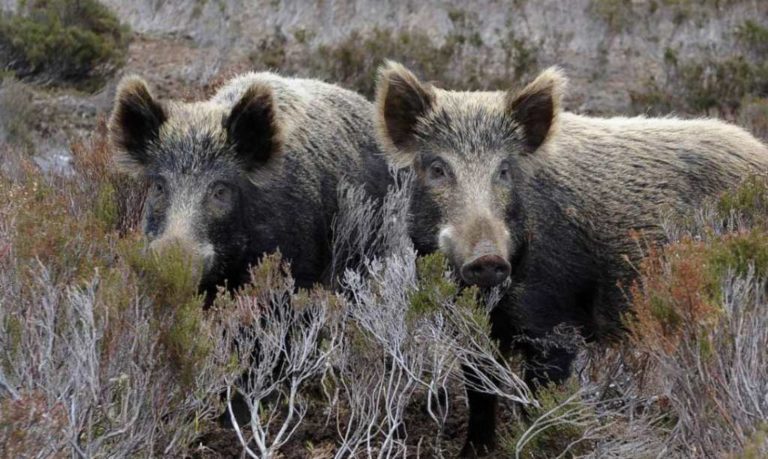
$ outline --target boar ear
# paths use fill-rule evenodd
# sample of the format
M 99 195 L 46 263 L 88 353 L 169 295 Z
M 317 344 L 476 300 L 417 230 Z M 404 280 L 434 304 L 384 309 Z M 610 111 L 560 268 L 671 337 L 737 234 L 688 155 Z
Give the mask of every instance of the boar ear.
M 557 67 L 552 67 L 543 72 L 531 83 L 518 93 L 507 92 L 505 104 L 507 114 L 523 127 L 524 142 L 531 153 L 537 150 L 556 130 L 557 119 L 561 109 L 561 99 L 567 80 L 561 71 Z
M 161 126 L 167 119 L 167 115 L 163 106 L 153 98 L 144 80 L 136 76 L 129 76 L 122 79 L 117 88 L 115 106 L 109 119 L 108 128 L 109 141 L 116 154 L 116 160 L 119 166 L 130 173 L 139 174 L 147 164 L 149 160 L 147 149 L 150 143 L 157 140 Z
M 276 106 L 272 89 L 266 85 L 252 84 L 243 94 L 233 107 L 229 115 L 223 123 L 229 140 L 232 144 L 241 163 L 248 172 L 254 172 L 259 168 L 266 165 L 280 154 L 282 147 L 281 132 L 277 119 Z
M 415 138 L 417 122 L 432 109 L 435 99 L 435 94 L 431 85 L 421 83 L 414 74 L 398 63 L 387 61 L 379 72 L 376 94 L 377 116 L 377 131 L 380 142 L 394 165 L 405 166 L 411 163 L 414 153 L 408 151 L 413 144 Z

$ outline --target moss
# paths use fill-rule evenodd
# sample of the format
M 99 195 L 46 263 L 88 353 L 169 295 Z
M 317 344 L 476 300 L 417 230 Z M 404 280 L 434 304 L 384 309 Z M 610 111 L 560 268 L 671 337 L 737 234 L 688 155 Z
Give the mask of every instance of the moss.
M 11 62 L 10 67 L 19 78 L 70 84 L 86 89 L 97 88 L 124 63 L 130 33 L 107 8 L 95 0 L 33 0 L 22 9 L 22 14 L 0 17 L 0 48 L 4 49 L 6 62 Z

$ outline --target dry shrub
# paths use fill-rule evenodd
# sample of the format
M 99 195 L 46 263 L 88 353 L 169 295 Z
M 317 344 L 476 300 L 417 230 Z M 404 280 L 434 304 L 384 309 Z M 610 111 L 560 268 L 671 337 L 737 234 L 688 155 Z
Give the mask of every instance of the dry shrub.
M 358 188 L 341 189 L 340 213 L 335 222 L 333 277 L 337 290 L 296 291 L 289 267 L 275 254 L 252 269 L 252 282 L 238 292 L 222 293 L 207 312 L 197 291 L 200 270 L 180 248 L 148 255 L 137 229 L 145 187 L 113 171 L 103 121 L 93 138 L 75 146 L 75 176 L 46 176 L 22 159 L 12 173 L 0 172 L 0 229 L 0 450 L 16 456 L 187 456 L 218 415 L 235 411 L 221 395 L 239 393 L 252 417 L 239 425 L 233 443 L 249 457 L 296 455 L 403 457 L 452 454 L 444 433 L 465 383 L 461 365 L 483 370 L 472 388 L 495 394 L 509 404 L 527 406 L 527 418 L 508 424 L 503 454 L 519 457 L 654 457 L 765 456 L 768 403 L 768 305 L 765 280 L 768 275 L 768 193 L 765 179 L 754 178 L 685 221 L 667 226 L 670 245 L 650 249 L 630 293 L 634 307 L 627 342 L 607 350 L 587 349 L 576 377 L 561 388 L 541 388 L 535 401 L 509 362 L 499 359 L 496 343 L 489 339 L 487 310 L 495 305 L 499 291 L 482 298 L 475 289 L 458 289 L 443 256 L 417 257 L 405 229 L 410 177 L 399 177 L 383 204 L 372 203 Z M 425 415 L 413 417 L 413 411 L 425 404 Z M 312 437 L 306 430 L 324 430 L 323 435 Z M 315 448 L 306 439 L 317 438 L 322 448 Z
M 16 394 L 16 398 L 7 398 L 0 401 L 0 410 L 3 414 L 0 424 L 0 445 L 4 446 L 2 458 L 25 457 L 32 451 L 38 450 L 42 456 L 61 456 L 54 453 L 64 445 L 57 444 L 56 440 L 62 438 L 66 423 L 66 416 L 65 407 L 61 404 L 49 407 L 43 394 L 33 392 L 24 394 Z
M 607 349 L 593 344 L 583 351 L 574 379 L 562 387 L 541 388 L 538 398 L 541 408 L 528 410 L 528 420 L 514 422 L 508 426 L 504 441 L 506 453 L 515 457 L 598 457 L 602 458 L 653 457 L 765 457 L 768 451 L 765 435 L 765 417 L 768 412 L 768 292 L 768 207 L 766 179 L 752 176 L 743 185 L 699 210 L 696 214 L 667 225 L 670 243 L 663 246 L 648 246 L 646 257 L 638 267 L 638 279 L 629 292 L 633 314 L 627 317 L 628 339 Z
M 88 140 L 81 140 L 72 144 L 73 162 L 74 168 L 81 178 L 81 185 L 90 198 L 88 202 L 93 203 L 97 206 L 100 217 L 117 230 L 119 234 L 123 236 L 137 229 L 140 223 L 147 191 L 147 185 L 144 180 L 117 171 L 108 139 L 106 120 L 101 118 L 98 123 L 95 131 Z
M 220 408 L 217 394 L 223 387 L 223 369 L 215 366 L 211 347 L 218 335 L 216 324 L 204 317 L 197 289 L 197 274 L 183 253 L 165 253 L 161 256 L 145 256 L 142 243 L 135 233 L 120 237 L 120 230 L 127 231 L 113 195 L 106 199 L 96 199 L 118 179 L 108 169 L 104 144 L 94 140 L 90 149 L 83 149 L 78 159 L 81 173 L 72 177 L 46 176 L 28 164 L 13 174 L 0 174 L 0 193 L 7 198 L 0 202 L 0 432 L 0 452 L 12 451 L 11 457 L 108 456 L 152 456 L 183 455 Z
M 713 286 L 710 273 L 706 272 L 707 262 L 705 243 L 687 239 L 665 248 L 662 255 L 658 249 L 652 249 L 641 265 L 641 284 L 635 284 L 632 289 L 634 319 L 632 323 L 630 333 L 633 344 L 644 352 L 674 353 L 682 342 L 687 342 L 698 336 L 701 328 L 716 327 L 719 308 L 716 302 L 711 298 Z
M 760 434 L 768 408 L 768 355 L 764 351 L 768 346 L 768 299 L 766 295 L 768 272 L 768 231 L 765 202 L 767 189 L 765 179 L 753 176 L 742 187 L 724 195 L 719 201 L 700 211 L 697 217 L 688 223 L 683 235 L 664 247 L 650 251 L 640 267 L 640 276 L 632 291 L 634 315 L 628 321 L 630 336 L 616 375 L 626 375 L 622 390 L 637 400 L 648 400 L 647 424 L 654 427 L 667 450 L 686 457 L 720 457 L 757 451 L 766 454 L 766 444 L 760 444 Z

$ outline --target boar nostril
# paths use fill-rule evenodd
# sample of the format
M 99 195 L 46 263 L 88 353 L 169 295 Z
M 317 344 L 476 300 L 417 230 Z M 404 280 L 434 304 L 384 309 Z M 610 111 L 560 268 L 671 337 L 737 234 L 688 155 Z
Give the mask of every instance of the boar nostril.
M 496 255 L 484 255 L 464 264 L 461 269 L 460 273 L 463 280 L 469 284 L 481 287 L 491 287 L 502 283 L 510 274 L 511 270 L 511 266 L 503 257 Z

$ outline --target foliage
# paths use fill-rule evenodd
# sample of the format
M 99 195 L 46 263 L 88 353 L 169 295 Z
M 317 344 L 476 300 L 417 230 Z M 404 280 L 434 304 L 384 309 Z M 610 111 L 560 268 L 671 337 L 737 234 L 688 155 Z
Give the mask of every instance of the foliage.
M 503 455 L 521 457 L 656 457 L 663 454 L 685 457 L 763 457 L 766 453 L 765 396 L 768 391 L 768 302 L 765 295 L 768 270 L 768 185 L 764 177 L 753 177 L 688 218 L 665 226 L 670 244 L 649 247 L 628 295 L 634 310 L 626 319 L 627 339 L 607 349 L 585 346 L 573 378 L 561 387 L 538 387 L 535 395 L 521 382 L 516 361 L 502 359 L 489 333 L 488 313 L 500 295 L 457 286 L 445 256 L 417 256 L 405 227 L 412 176 L 400 175 L 382 204 L 376 205 L 354 186 L 340 189 L 340 212 L 334 224 L 334 289 L 296 290 L 288 264 L 277 254 L 266 255 L 251 271 L 251 282 L 236 292 L 221 292 L 208 311 L 196 291 L 201 269 L 180 247 L 149 253 L 137 229 L 146 185 L 113 171 L 103 122 L 92 138 L 74 145 L 74 176 L 43 175 L 25 155 L 4 155 L 0 182 L 0 250 L 0 450 L 16 456 L 189 456 L 216 428 L 213 421 L 221 415 L 237 426 L 229 445 L 251 457 L 309 454 L 394 457 L 452 455 L 456 419 L 464 418 L 462 366 L 484 371 L 485 380 L 470 381 L 472 388 L 496 395 L 523 416 L 504 414 Z M 239 398 L 250 416 L 246 421 L 233 416 Z
M 472 89 L 506 89 L 530 76 L 531 72 L 535 70 L 538 59 L 535 45 L 514 34 L 514 25 L 510 24 L 500 44 L 504 52 L 504 71 L 497 73 L 490 72 L 489 57 L 479 52 L 482 41 L 475 18 L 463 10 L 455 10 L 450 13 L 455 27 L 442 43 L 437 42 L 428 34 L 422 31 L 398 31 L 377 27 L 367 31 L 353 30 L 342 40 L 331 45 L 323 44 L 312 46 L 306 34 L 300 30 L 294 33 L 292 38 L 301 48 L 289 52 L 291 38 L 279 30 L 261 41 L 250 59 L 255 67 L 307 75 L 336 83 L 371 97 L 374 93 L 377 72 L 382 63 L 387 59 L 399 61 L 430 80 L 435 80 L 448 87 Z M 460 66 L 461 72 L 455 71 Z
M 18 78 L 45 82 L 70 84 L 87 89 L 97 87 L 118 68 L 123 64 L 129 40 L 129 32 L 108 9 L 96 0 L 32 0 L 24 4 L 19 14 L 0 17 L 0 55 L 6 63 L 6 70 L 12 70 Z
M 632 92 L 630 95 L 634 109 L 641 112 L 668 113 L 673 109 L 687 113 L 716 113 L 722 116 L 729 116 L 742 110 L 746 113 L 744 122 L 750 127 L 754 126 L 754 132 L 760 136 L 763 132 L 763 126 L 768 119 L 761 108 L 768 93 L 768 66 L 765 62 L 768 39 L 768 29 L 749 19 L 736 28 L 733 34 L 737 51 L 727 58 L 709 56 L 698 60 L 684 60 L 679 58 L 675 49 L 667 48 L 664 55 L 664 62 L 666 81 L 649 80 L 644 90 Z

